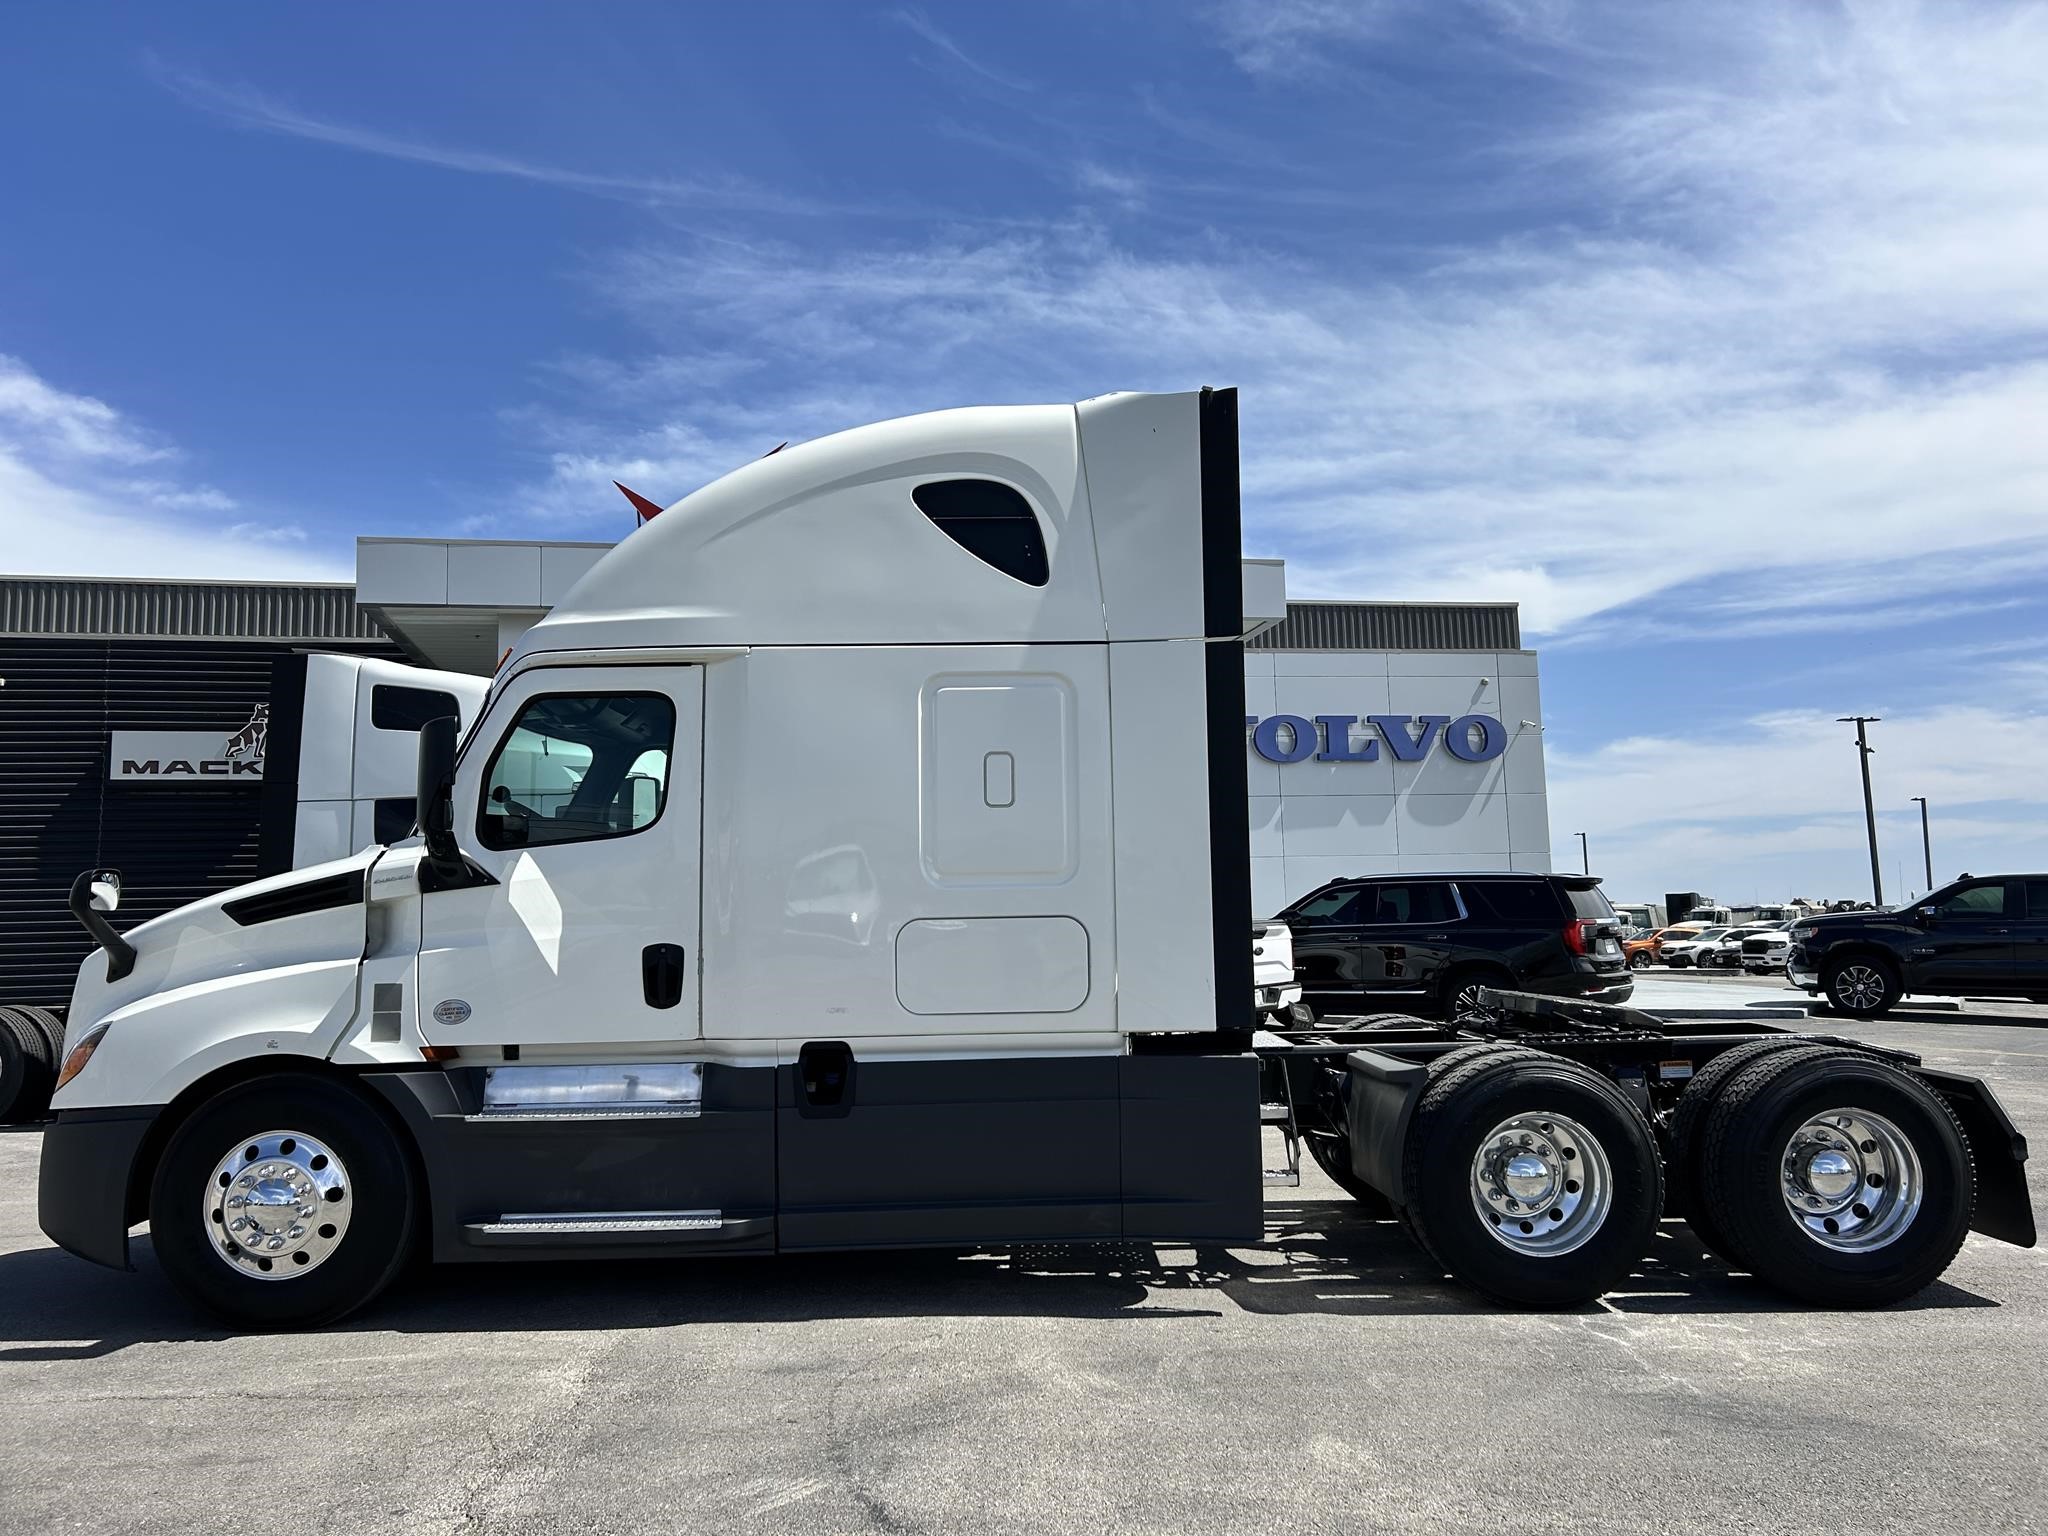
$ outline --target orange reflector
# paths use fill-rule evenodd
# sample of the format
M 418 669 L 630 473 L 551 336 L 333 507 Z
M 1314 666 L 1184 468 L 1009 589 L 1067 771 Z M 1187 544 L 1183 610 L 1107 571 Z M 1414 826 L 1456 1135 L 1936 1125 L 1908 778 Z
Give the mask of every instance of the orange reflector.
M 426 1044 L 420 1047 L 421 1054 L 424 1059 L 431 1062 L 453 1061 L 459 1058 L 459 1048 L 454 1046 Z

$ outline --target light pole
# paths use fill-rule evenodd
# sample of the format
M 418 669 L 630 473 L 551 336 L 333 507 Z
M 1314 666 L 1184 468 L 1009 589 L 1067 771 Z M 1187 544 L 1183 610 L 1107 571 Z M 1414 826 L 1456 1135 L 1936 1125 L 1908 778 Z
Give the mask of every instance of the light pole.
M 1927 796 L 1909 797 L 1920 806 L 1923 836 L 1923 851 L 1925 866 L 1926 890 L 1933 891 L 1932 875 L 1931 844 L 1929 829 L 1929 812 Z
M 1884 907 L 1868 756 L 1875 750 L 1867 746 L 1866 727 L 1868 723 L 1878 723 L 1882 717 L 1851 717 L 1838 717 L 1838 723 L 1854 723 L 1856 728 L 1872 877 L 1874 907 Z
M 1586 833 L 1582 831 L 1574 834 L 1580 840 L 1582 847 L 1582 873 L 1590 875 L 1590 868 L 1589 849 Z

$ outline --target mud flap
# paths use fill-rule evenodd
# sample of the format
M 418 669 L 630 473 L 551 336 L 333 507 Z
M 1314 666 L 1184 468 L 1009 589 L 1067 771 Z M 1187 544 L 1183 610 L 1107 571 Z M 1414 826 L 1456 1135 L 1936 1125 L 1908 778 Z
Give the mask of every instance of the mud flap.
M 2037 1245 L 2036 1223 L 2025 1175 L 2028 1145 L 1990 1089 L 1980 1079 L 1920 1066 L 1913 1071 L 1930 1085 L 1954 1112 L 1969 1142 L 1976 1170 L 1977 1196 L 1972 1231 L 2025 1248 Z

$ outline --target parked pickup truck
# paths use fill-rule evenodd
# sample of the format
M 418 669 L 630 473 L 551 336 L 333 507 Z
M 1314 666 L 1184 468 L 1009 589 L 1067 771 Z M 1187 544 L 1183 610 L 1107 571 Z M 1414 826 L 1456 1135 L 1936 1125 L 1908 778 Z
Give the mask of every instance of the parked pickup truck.
M 1270 921 L 1254 924 L 1253 931 L 1255 1018 L 1285 1027 L 1293 1022 L 1292 1009 L 1302 1001 L 1302 989 L 1294 974 L 1292 935 L 1286 923 Z
M 1836 1010 L 1867 1019 L 1887 1013 L 1906 994 L 2013 997 L 2048 1003 L 2048 873 L 1982 877 L 1966 875 L 1905 910 L 1842 913 L 1806 918 L 1795 924 L 1787 968 L 1791 981 L 1811 993 L 1824 993 Z

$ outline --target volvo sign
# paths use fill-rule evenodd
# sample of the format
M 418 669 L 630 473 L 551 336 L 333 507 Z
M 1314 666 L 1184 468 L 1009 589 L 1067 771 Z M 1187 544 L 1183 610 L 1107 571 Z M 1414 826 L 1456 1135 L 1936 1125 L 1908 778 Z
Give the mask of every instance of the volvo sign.
M 1285 764 L 1312 759 L 1319 762 L 1379 762 L 1383 744 L 1391 761 L 1421 762 L 1438 746 L 1462 762 L 1483 763 L 1502 756 L 1510 739 L 1499 718 L 1471 713 L 1461 717 L 1376 715 L 1362 717 L 1320 714 L 1312 718 L 1285 713 L 1266 717 L 1246 716 L 1253 751 L 1266 760 Z

